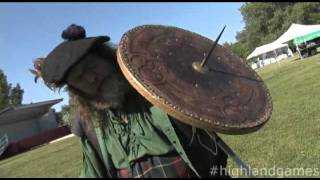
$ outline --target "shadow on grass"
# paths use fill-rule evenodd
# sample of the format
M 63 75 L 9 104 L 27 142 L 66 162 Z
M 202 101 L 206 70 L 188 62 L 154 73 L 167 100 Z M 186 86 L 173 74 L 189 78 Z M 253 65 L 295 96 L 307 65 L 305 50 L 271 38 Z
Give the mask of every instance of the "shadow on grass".
M 296 57 L 290 61 L 297 61 L 302 60 L 304 59 L 300 59 L 299 55 L 298 57 Z

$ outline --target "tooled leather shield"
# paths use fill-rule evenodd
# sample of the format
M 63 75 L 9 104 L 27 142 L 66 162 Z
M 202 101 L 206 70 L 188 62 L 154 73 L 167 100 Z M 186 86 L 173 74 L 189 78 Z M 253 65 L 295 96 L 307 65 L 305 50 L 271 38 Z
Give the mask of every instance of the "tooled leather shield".
M 125 33 L 122 37 L 117 50 L 117 59 L 121 69 L 125 76 L 133 87 L 142 95 L 153 104 L 173 117 L 183 122 L 195 127 L 226 134 L 244 134 L 256 131 L 262 127 L 270 118 L 272 110 L 272 103 L 270 94 L 264 83 L 257 73 L 244 63 L 227 49 L 218 44 L 208 59 L 206 66 L 209 70 L 207 73 L 201 73 L 194 69 L 192 63 L 201 61 L 208 52 L 214 43 L 214 41 L 195 33 L 176 27 L 157 25 L 143 25 L 134 28 Z

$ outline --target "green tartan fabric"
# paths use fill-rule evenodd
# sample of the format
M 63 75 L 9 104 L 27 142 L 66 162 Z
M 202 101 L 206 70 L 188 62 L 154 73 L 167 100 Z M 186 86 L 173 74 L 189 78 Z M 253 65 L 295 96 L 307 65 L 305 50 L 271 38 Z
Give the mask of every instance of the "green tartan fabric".
M 129 168 L 125 169 L 121 169 L 117 171 L 118 177 L 123 178 L 189 178 L 191 177 L 190 172 L 188 167 L 183 160 L 177 153 L 173 152 L 168 154 L 160 156 L 147 156 L 137 161 Z

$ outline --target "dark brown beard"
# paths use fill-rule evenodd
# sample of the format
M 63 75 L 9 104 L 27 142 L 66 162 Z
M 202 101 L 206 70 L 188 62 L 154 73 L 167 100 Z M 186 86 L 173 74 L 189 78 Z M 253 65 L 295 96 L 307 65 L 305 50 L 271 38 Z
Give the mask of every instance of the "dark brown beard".
M 99 109 L 104 109 L 109 108 L 118 109 L 123 107 L 124 105 L 125 99 L 126 94 L 131 91 L 131 87 L 128 82 L 123 76 L 123 75 L 119 73 L 115 73 L 115 74 L 110 77 L 109 77 L 103 81 L 99 87 L 99 95 L 97 99 L 92 101 L 91 102 L 92 105 Z

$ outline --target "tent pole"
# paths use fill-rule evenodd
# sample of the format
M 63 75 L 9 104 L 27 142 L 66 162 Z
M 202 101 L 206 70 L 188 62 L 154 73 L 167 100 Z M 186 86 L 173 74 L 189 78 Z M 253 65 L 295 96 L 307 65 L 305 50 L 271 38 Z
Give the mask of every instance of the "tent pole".
M 278 65 L 279 66 L 280 66 L 279 62 L 277 58 L 278 56 L 276 52 L 276 49 L 274 50 L 273 51 L 275 55 L 275 59 Z
M 275 49 L 274 51 L 273 49 L 273 51 L 275 55 L 275 59 L 277 60 L 277 56 L 278 56 Z
M 307 51 L 307 58 L 309 55 L 309 49 L 307 44 L 305 40 L 304 39 L 304 43 L 306 47 Z
M 301 60 L 302 59 L 304 58 L 301 56 L 300 50 L 297 44 L 296 43 L 296 48 L 299 54 Z

